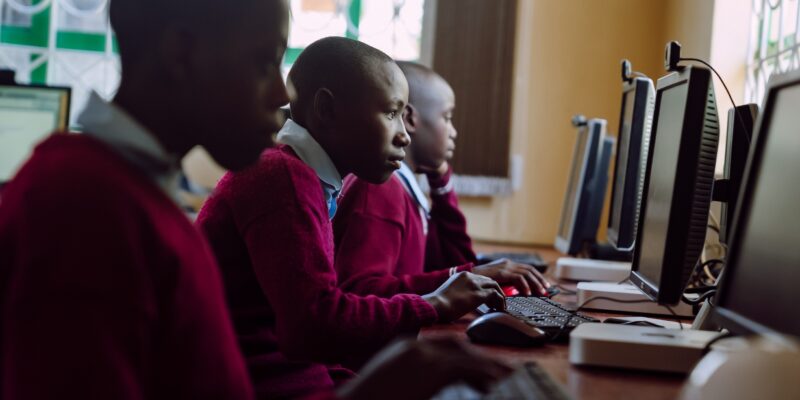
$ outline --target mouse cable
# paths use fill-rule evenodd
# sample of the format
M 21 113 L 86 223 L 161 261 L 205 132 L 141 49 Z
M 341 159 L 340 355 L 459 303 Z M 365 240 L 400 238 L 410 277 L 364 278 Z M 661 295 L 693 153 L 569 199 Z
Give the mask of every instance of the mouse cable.
M 679 61 L 691 61 L 698 62 L 706 66 L 714 72 L 718 79 L 722 84 L 728 96 L 731 103 L 734 108 L 734 113 L 742 128 L 746 138 L 749 146 L 751 139 L 751 134 L 739 112 L 737 108 L 736 109 L 736 104 L 727 86 L 721 76 L 710 64 L 705 61 L 701 59 L 695 58 L 679 58 Z
M 711 346 L 715 343 L 723 339 L 733 336 L 732 332 L 725 330 L 718 335 L 713 338 L 708 342 L 704 345 L 702 352 L 703 355 L 707 354 L 711 349 Z

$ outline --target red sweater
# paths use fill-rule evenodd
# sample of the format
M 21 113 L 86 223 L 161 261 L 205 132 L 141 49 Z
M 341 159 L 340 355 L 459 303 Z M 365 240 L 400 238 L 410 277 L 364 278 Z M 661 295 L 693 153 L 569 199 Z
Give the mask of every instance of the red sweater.
M 437 317 L 435 309 L 417 295 L 400 295 L 385 299 L 347 294 L 338 289 L 333 263 L 333 235 L 320 182 L 314 170 L 301 161 L 288 146 L 281 145 L 265 152 L 256 166 L 238 173 L 225 175 L 201 211 L 197 223 L 207 236 L 219 261 L 237 334 L 259 396 L 266 398 L 297 396 L 332 388 L 339 370 L 330 370 L 324 363 L 359 362 L 382 347 L 398 334 L 415 334 L 422 325 L 433 323 Z
M 59 135 L 42 142 L 12 182 L 5 188 L 0 209 L 0 362 L 0 398 L 11 399 L 251 399 L 253 392 L 226 310 L 219 272 L 204 240 L 173 202 L 153 182 L 96 139 L 81 135 Z
M 463 264 L 456 268 L 460 271 L 471 269 L 469 254 L 474 260 L 469 239 L 465 231 L 466 224 L 462 214 L 458 211 L 454 193 L 434 196 L 428 238 L 425 234 L 417 204 L 407 192 L 399 177 L 394 175 L 386 183 L 379 185 L 372 184 L 350 175 L 345 181 L 334 223 L 336 246 L 336 266 L 341 287 L 345 290 L 356 293 L 389 296 L 399 293 L 410 293 L 425 294 L 433 291 L 450 277 L 447 268 L 459 264 L 439 264 L 429 272 L 423 272 L 426 255 L 426 239 L 430 241 L 432 236 L 436 244 L 441 245 L 431 258 L 439 260 L 456 260 Z
M 438 179 L 428 178 L 429 185 L 432 190 L 431 196 L 432 206 L 428 223 L 428 231 L 425 249 L 425 270 L 430 271 L 471 262 L 475 263 L 477 259 L 473 250 L 471 239 L 467 233 L 467 223 L 465 217 L 458 207 L 458 199 L 456 193 L 452 190 L 443 194 L 436 194 L 435 189 L 445 187 L 451 179 L 452 173 L 452 167 L 447 173 Z

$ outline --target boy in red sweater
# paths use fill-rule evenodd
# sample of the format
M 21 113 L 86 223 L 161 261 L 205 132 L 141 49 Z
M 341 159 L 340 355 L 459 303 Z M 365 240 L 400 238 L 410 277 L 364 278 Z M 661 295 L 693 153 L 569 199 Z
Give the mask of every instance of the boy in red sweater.
M 252 399 L 253 389 L 230 322 L 218 268 L 206 243 L 174 202 L 179 159 L 192 147 L 202 144 L 221 165 L 235 170 L 255 161 L 278 126 L 278 108 L 288 100 L 279 70 L 286 41 L 287 7 L 283 1 L 213 0 L 178 1 L 172 0 L 115 0 L 110 3 L 110 18 L 119 41 L 123 77 L 115 100 L 109 104 L 94 94 L 79 119 L 85 134 L 57 134 L 41 143 L 13 180 L 4 189 L 0 212 L 0 399 Z M 432 342 L 395 348 L 373 372 L 349 386 L 344 399 L 368 398 L 379 387 L 386 387 L 402 397 L 424 398 L 448 382 L 463 376 L 480 385 L 499 375 L 503 367 L 468 352 L 458 357 L 442 357 L 454 344 Z M 466 365 L 455 374 L 435 374 L 432 384 L 411 387 L 396 376 L 415 373 L 409 366 L 426 362 L 439 367 L 454 367 L 453 362 Z M 484 373 L 476 369 L 487 365 L 495 371 Z
M 338 287 L 333 262 L 334 244 L 330 219 L 335 212 L 335 199 L 342 183 L 341 177 L 352 173 L 374 183 L 384 182 L 399 167 L 409 140 L 401 120 L 408 94 L 406 79 L 392 59 L 368 45 L 348 39 L 328 37 L 311 44 L 300 54 L 289 75 L 292 117 L 278 135 L 279 147 L 265 151 L 257 165 L 238 173 L 225 174 L 199 214 L 197 224 L 209 239 L 221 268 L 237 334 L 259 396 L 274 398 L 297 396 L 334 387 L 349 372 L 333 364 L 359 363 L 399 334 L 415 335 L 420 327 L 438 321 L 452 321 L 485 302 L 502 307 L 505 302 L 500 287 L 491 279 L 467 273 L 455 274 L 434 292 L 426 295 L 402 294 L 386 299 L 344 293 Z
M 521 294 L 535 293 L 546 295 L 549 284 L 533 267 L 504 260 L 473 267 L 475 257 L 466 228 L 466 221 L 460 210 L 450 179 L 452 172 L 447 161 L 453 154 L 456 131 L 452 124 L 452 114 L 455 107 L 455 95 L 444 79 L 428 68 L 415 63 L 399 62 L 409 84 L 409 102 L 403 117 L 411 142 L 407 156 L 400 168 L 386 183 L 377 185 L 354 176 L 346 179 L 334 224 L 336 251 L 336 267 L 341 288 L 349 292 L 389 296 L 399 293 L 427 293 L 447 279 L 448 272 L 465 270 L 491 278 L 502 284 L 514 285 Z M 432 208 L 416 181 L 415 173 L 426 173 L 431 189 Z

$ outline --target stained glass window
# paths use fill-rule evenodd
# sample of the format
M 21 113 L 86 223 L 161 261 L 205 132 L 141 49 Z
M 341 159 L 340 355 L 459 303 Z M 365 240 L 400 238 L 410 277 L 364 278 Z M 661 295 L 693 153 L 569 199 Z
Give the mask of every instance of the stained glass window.
M 745 95 L 748 101 L 761 103 L 769 77 L 774 73 L 782 73 L 800 68 L 800 40 L 798 26 L 800 22 L 798 0 L 752 0 L 754 22 L 752 23 Z
M 44 83 L 54 85 L 67 85 L 73 88 L 72 122 L 82 108 L 90 91 L 94 90 L 107 99 L 114 97 L 120 78 L 120 67 L 115 40 L 107 18 L 108 0 L 0 0 L 0 68 L 9 68 L 17 71 L 17 80 L 22 83 Z M 363 41 L 382 50 L 394 58 L 411 60 L 418 59 L 420 54 L 424 0 L 290 0 L 291 21 L 288 48 L 284 63 L 284 72 L 288 69 L 305 46 L 318 39 L 328 36 L 344 36 Z

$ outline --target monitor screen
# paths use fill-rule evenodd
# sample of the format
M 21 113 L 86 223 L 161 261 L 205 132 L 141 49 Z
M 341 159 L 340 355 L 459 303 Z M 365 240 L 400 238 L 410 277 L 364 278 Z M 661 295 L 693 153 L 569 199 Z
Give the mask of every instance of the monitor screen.
M 634 106 L 635 86 L 633 86 L 623 94 L 622 111 L 622 117 L 620 121 L 620 128 L 618 138 L 617 156 L 616 156 L 614 180 L 609 221 L 611 227 L 618 232 L 621 220 L 623 198 L 628 162 Z
M 647 229 L 642 231 L 638 245 L 641 251 L 638 267 L 641 274 L 655 286 L 659 285 L 662 270 L 662 266 L 673 195 L 682 133 L 688 86 L 686 81 L 663 91 L 661 95 L 658 120 L 656 127 L 657 136 L 653 144 L 654 148 L 649 175 L 649 184 L 647 190 L 647 205 L 643 219 L 646 223 Z
M 589 140 L 589 133 L 587 127 L 580 127 L 578 130 L 577 140 L 574 149 L 567 189 L 564 200 L 558 234 L 559 238 L 569 238 L 571 227 L 574 217 L 576 207 L 579 200 L 577 195 L 582 185 L 584 178 L 584 166 L 588 154 L 587 147 Z
M 0 183 L 10 180 L 24 161 L 28 158 L 34 146 L 46 136 L 57 130 L 66 130 L 68 125 L 70 90 L 66 88 L 38 87 L 33 86 L 0 85 Z
M 800 115 L 797 111 L 797 106 L 800 102 L 800 79 L 795 84 L 776 91 L 771 111 L 763 116 L 761 127 L 765 127 L 765 131 L 757 134 L 756 150 L 759 154 L 751 157 L 752 163 L 748 168 L 747 189 L 744 193 L 742 208 L 737 213 L 739 219 L 735 228 L 729 263 L 724 272 L 722 287 L 717 305 L 768 329 L 800 337 L 800 320 L 797 316 L 797 306 L 800 302 L 800 254 L 795 246 L 800 235 L 800 215 L 797 211 L 797 202 L 800 197 L 800 161 L 800 136 L 798 130 Z M 750 327 L 749 331 L 760 330 Z

